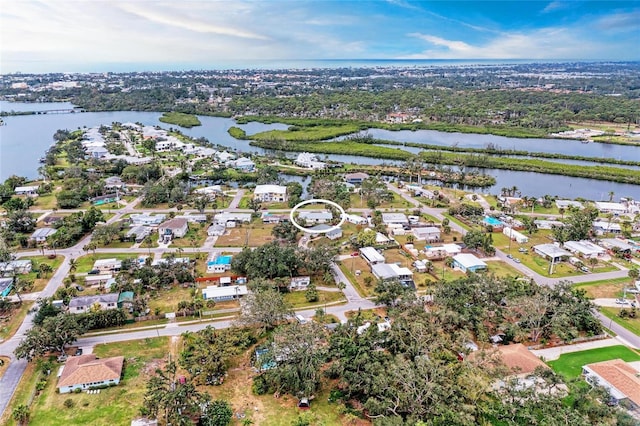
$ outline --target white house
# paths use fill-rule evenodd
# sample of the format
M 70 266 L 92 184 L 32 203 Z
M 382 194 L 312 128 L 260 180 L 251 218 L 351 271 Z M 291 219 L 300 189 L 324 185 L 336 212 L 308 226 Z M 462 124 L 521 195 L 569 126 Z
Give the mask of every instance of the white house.
M 306 224 L 312 224 L 325 223 L 330 221 L 334 218 L 331 212 L 327 210 L 318 211 L 314 211 L 298 210 L 298 218 L 303 219 Z
M 398 280 L 402 285 L 414 287 L 413 278 L 413 273 L 409 268 L 399 266 L 394 263 L 389 264 L 385 263 L 379 263 L 371 266 L 372 274 L 378 279 L 383 281 L 392 280 Z
M 105 259 L 99 259 L 94 262 L 93 269 L 97 270 L 101 273 L 117 271 L 121 269 L 121 261 L 115 258 L 109 258 Z
M 35 185 L 37 186 L 17 186 L 14 190 L 14 191 L 16 195 L 37 196 L 38 192 L 39 186 Z
M 520 244 L 528 243 L 529 239 L 529 238 L 521 233 L 515 230 L 510 227 L 505 226 L 503 229 L 503 234 Z
M 200 195 L 205 196 L 210 199 L 214 199 L 217 196 L 223 192 L 222 189 L 221 185 L 212 185 L 214 186 L 209 186 L 201 188 L 199 188 L 194 191 L 195 193 Z
M 554 228 L 555 227 L 563 227 L 564 223 L 560 221 L 546 220 L 534 220 L 534 224 L 536 225 L 537 229 L 544 230 L 549 230 Z
M 454 268 L 458 268 L 464 272 L 475 272 L 487 269 L 487 264 L 472 254 L 466 253 L 462 253 L 453 257 L 453 264 Z
M 588 259 L 600 257 L 606 253 L 605 249 L 597 245 L 585 240 L 579 241 L 568 241 L 564 243 L 563 247 L 570 252 L 575 254 L 579 254 L 583 257 Z
M 409 222 L 407 216 L 403 213 L 382 213 L 382 221 L 385 225 L 398 224 L 402 225 L 404 224 L 408 224 Z
M 613 401 L 617 403 L 624 401 L 626 406 L 630 409 L 637 409 L 640 405 L 640 372 L 630 364 L 620 359 L 616 359 L 585 365 L 582 369 L 585 379 L 593 379 L 587 382 L 592 381 L 608 390 Z
M 345 174 L 345 180 L 346 182 L 351 184 L 358 185 L 362 184 L 363 180 L 364 180 L 370 177 L 367 173 L 360 172 L 357 172 L 353 173 Z
M 90 311 L 91 307 L 95 305 L 100 307 L 100 310 L 108 310 L 117 309 L 117 304 L 119 296 L 119 293 L 109 293 L 107 294 L 89 296 L 75 297 L 70 300 L 68 305 L 70 314 L 81 314 Z
M 163 223 L 159 225 L 159 237 L 162 241 L 166 243 L 170 241 L 175 238 L 181 238 L 185 236 L 188 231 L 188 221 L 183 218 L 174 218 Z
M 557 208 L 559 209 L 561 208 L 566 210 L 567 209 L 571 208 L 571 207 L 579 209 L 583 209 L 584 207 L 581 203 L 577 201 L 567 200 L 556 200 L 555 203 Z
M 226 230 L 225 225 L 213 224 L 207 230 L 207 235 L 210 236 L 221 236 L 225 234 Z
M 553 244 L 541 244 L 533 247 L 535 253 L 553 262 L 558 262 L 570 257 L 571 253 Z
M 250 158 L 241 157 L 236 160 L 231 160 L 226 163 L 231 166 L 240 171 L 247 172 L 254 172 L 256 165 Z
M 157 226 L 161 224 L 165 219 L 167 215 L 161 214 L 152 215 L 147 213 L 142 213 L 138 214 L 131 214 L 130 218 L 132 225 L 139 226 Z
M 235 227 L 237 223 L 247 223 L 251 222 L 251 213 L 242 213 L 226 212 L 222 212 L 224 213 L 219 213 L 214 216 L 214 225 L 221 225 L 227 227 Z
M 285 186 L 277 185 L 257 185 L 254 191 L 254 199 L 263 202 L 285 202 L 287 199 L 287 189 Z
M 87 275 L 85 278 L 85 284 L 89 287 L 96 286 L 105 285 L 110 282 L 113 278 L 114 277 L 110 274 L 101 274 L 97 275 Z
M 301 167 L 315 169 L 322 169 L 326 167 L 326 163 L 319 161 L 316 155 L 305 152 L 301 152 L 295 160 L 295 164 Z
M 610 239 L 602 239 L 600 243 L 604 248 L 612 250 L 616 249 L 623 253 L 630 253 L 635 248 L 630 244 L 622 240 L 615 238 Z
M 69 393 L 77 389 L 86 390 L 105 385 L 117 385 L 120 381 L 122 374 L 124 361 L 124 357 L 120 356 L 102 359 L 98 359 L 95 354 L 87 354 L 68 358 L 66 362 L 59 370 L 57 387 L 60 394 Z
M 602 235 L 608 233 L 619 234 L 623 231 L 619 223 L 613 223 L 606 221 L 594 221 L 592 225 L 594 232 L 598 235 Z
M 371 247 L 364 247 L 360 249 L 360 254 L 363 258 L 369 265 L 373 265 L 386 262 L 384 256 L 378 252 L 375 248 Z
M 342 237 L 343 233 L 341 228 L 335 228 L 325 233 L 325 235 L 328 239 L 333 240 L 334 240 L 338 239 Z
M 595 206 L 601 213 L 605 213 L 622 214 L 627 213 L 628 209 L 624 204 L 612 202 L 594 202 Z
M 296 277 L 292 277 L 290 283 L 289 287 L 289 291 L 297 291 L 306 290 L 310 284 L 311 280 L 309 276 L 300 276 Z
M 448 243 L 450 244 L 444 244 L 441 246 L 431 247 L 427 247 L 423 250 L 427 258 L 432 260 L 439 259 L 443 259 L 447 257 L 452 257 L 456 255 L 461 253 L 462 248 L 456 244 Z
M 5 275 L 14 273 L 21 274 L 27 274 L 31 272 L 32 266 L 32 261 L 28 259 L 24 259 L 22 260 L 14 260 L 7 262 L 0 263 L 0 275 Z
M 416 240 L 421 241 L 439 241 L 441 236 L 439 227 L 421 227 L 419 228 L 412 228 L 412 232 Z
M 30 237 L 30 239 L 35 241 L 38 243 L 44 243 L 46 240 L 46 238 L 56 233 L 57 229 L 45 227 L 44 228 L 40 228 L 35 230 Z
M 147 226 L 132 226 L 126 234 L 125 237 L 130 239 L 135 238 L 135 242 L 139 243 L 143 241 L 148 236 L 153 232 L 151 228 Z
M 346 214 L 345 216 L 345 220 L 350 223 L 352 223 L 358 225 L 365 225 L 368 223 L 367 219 L 361 216 L 356 215 L 352 214 Z
M 234 286 L 226 286 L 220 287 L 214 286 L 210 286 L 202 290 L 203 298 L 205 300 L 213 300 L 217 302 L 232 300 L 237 299 L 249 293 L 246 285 L 236 285 Z

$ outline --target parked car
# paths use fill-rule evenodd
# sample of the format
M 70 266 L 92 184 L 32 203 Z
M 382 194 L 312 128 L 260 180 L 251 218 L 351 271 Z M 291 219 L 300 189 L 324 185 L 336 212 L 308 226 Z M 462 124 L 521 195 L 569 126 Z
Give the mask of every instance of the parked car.
M 96 275 L 100 273 L 100 271 L 96 269 L 90 271 L 89 270 L 88 275 Z
M 74 356 L 79 356 L 83 354 L 83 349 L 79 348 L 77 349 L 76 350 Z
M 75 287 L 77 291 L 81 292 L 84 291 L 84 287 L 80 285 L 76 285 Z
M 518 252 L 519 251 L 521 253 L 526 253 L 529 251 L 525 248 L 519 248 Z
M 585 273 L 589 273 L 590 271 L 587 267 L 583 266 L 581 268 L 580 266 L 580 271 L 584 272 Z
M 521 260 L 517 258 L 514 258 L 514 262 L 518 263 L 519 265 L 521 262 Z
M 630 302 L 625 299 L 616 299 L 615 302 L 617 304 L 630 304 L 628 303 Z
M 513 259 L 513 255 L 509 254 L 507 254 L 507 258 L 512 259 Z

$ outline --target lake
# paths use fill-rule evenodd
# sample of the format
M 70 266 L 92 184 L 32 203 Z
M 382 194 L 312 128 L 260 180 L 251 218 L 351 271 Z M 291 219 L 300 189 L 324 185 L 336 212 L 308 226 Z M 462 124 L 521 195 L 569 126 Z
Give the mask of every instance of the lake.
M 172 126 L 158 121 L 162 113 L 152 112 L 119 111 L 107 112 L 14 116 L 4 117 L 5 126 L 0 126 L 0 181 L 14 174 L 34 179 L 38 177 L 37 169 L 40 165 L 38 160 L 53 143 L 53 135 L 57 129 L 75 129 L 110 124 L 114 122 L 139 122 L 145 125 L 158 125 L 167 129 Z M 569 150 L 561 153 L 579 153 L 586 156 L 613 157 L 602 152 L 614 152 L 627 159 L 640 159 L 640 148 L 625 146 L 598 144 L 582 144 L 578 141 L 543 139 L 519 139 L 485 135 L 448 133 L 429 131 L 410 131 L 392 132 L 373 129 L 368 132 L 377 138 L 398 140 L 406 135 L 406 141 L 444 144 L 459 141 L 458 146 L 483 147 L 490 143 L 512 149 L 522 149 L 530 151 L 558 152 L 561 146 L 574 146 L 577 151 Z M 608 192 L 613 191 L 617 197 L 626 195 L 640 200 L 640 186 L 580 178 L 525 172 L 498 170 L 485 170 L 485 173 L 495 177 L 498 183 L 485 191 L 496 193 L 503 187 L 517 186 L 524 195 L 530 196 L 555 195 L 571 198 L 579 197 L 596 200 L 608 199 Z M 263 124 L 254 122 L 238 126 L 233 119 L 216 117 L 199 116 L 203 125 L 187 129 L 180 129 L 183 134 L 196 138 L 203 137 L 214 143 L 242 152 L 267 153 L 263 149 L 250 146 L 248 141 L 234 139 L 227 132 L 228 128 L 234 125 L 244 129 L 249 134 L 275 129 L 287 129 L 287 124 Z M 27 104 L 0 102 L 0 110 L 26 111 L 70 108 L 74 106 L 68 103 L 42 104 Z M 390 164 L 394 161 L 346 155 L 328 155 L 328 159 L 349 163 L 374 165 L 384 163 Z M 294 157 L 295 153 L 286 153 L 290 157 Z

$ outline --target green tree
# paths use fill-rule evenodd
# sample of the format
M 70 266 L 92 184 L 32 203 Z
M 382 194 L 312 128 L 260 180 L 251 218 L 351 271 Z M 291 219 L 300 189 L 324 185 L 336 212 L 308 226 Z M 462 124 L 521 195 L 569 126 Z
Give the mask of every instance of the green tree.
M 283 296 L 280 292 L 270 289 L 265 289 L 261 291 L 251 293 L 244 297 L 243 302 L 243 313 L 237 321 L 240 326 L 244 326 L 259 327 L 265 330 L 269 330 L 286 321 L 292 314 L 291 306 L 285 301 Z
M 206 405 L 199 423 L 202 426 L 226 426 L 232 423 L 231 422 L 233 417 L 233 411 L 231 406 L 227 401 L 221 400 L 214 400 Z
M 13 409 L 12 416 L 16 422 L 20 425 L 24 425 L 28 424 L 28 421 L 30 417 L 30 412 L 29 407 L 25 404 L 21 404 Z
M 15 351 L 16 357 L 20 359 L 26 359 L 30 361 L 50 351 L 64 352 L 64 347 L 76 341 L 78 337 L 86 332 L 86 328 L 80 324 L 76 316 L 61 313 L 53 317 L 48 317 L 43 320 L 42 325 L 34 327 L 28 331 L 25 337 L 17 347 Z

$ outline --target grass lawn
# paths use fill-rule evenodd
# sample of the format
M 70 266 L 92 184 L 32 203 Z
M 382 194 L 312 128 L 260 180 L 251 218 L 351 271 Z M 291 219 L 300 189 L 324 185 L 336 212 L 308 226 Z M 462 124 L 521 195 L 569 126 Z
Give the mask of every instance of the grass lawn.
M 48 210 L 52 210 L 57 207 L 57 201 L 56 197 L 53 193 L 51 194 L 43 195 L 36 198 L 34 203 L 33 208 L 37 209 Z
M 376 209 L 381 210 L 392 208 L 399 209 L 405 208 L 408 209 L 414 209 L 414 205 L 403 198 L 403 197 L 398 194 L 394 192 L 392 200 L 388 202 L 384 202 L 377 206 Z M 350 208 L 368 208 L 366 200 L 362 199 L 359 193 L 352 193 L 350 196 Z
M 272 230 L 275 225 L 265 225 L 261 224 L 257 225 L 251 225 L 244 225 L 241 227 L 228 229 L 226 234 L 219 237 L 218 238 L 214 246 L 223 247 L 245 247 L 243 246 L 256 247 L 262 245 L 274 240 L 272 234 Z
M 184 288 L 180 286 L 176 286 L 169 290 L 159 290 L 158 294 L 152 297 L 148 305 L 148 306 L 153 314 L 158 308 L 162 313 L 175 312 L 177 311 L 179 302 L 183 300 L 191 300 L 191 288 Z
M 622 278 L 607 280 L 602 280 L 580 284 L 573 288 L 585 290 L 586 294 L 589 298 L 615 298 L 622 297 L 623 293 L 623 288 L 629 286 L 630 282 L 629 278 L 624 277 Z
M 346 260 L 338 262 L 340 268 L 347 278 L 351 282 L 362 297 L 367 297 L 373 295 L 376 280 L 370 271 L 370 267 L 365 260 L 358 256 L 359 257 L 352 257 Z M 371 277 L 371 284 L 365 284 L 365 277 Z M 358 270 L 362 272 L 358 276 L 354 273 Z
M 28 311 L 34 303 L 33 301 L 24 301 L 21 306 L 14 310 L 10 311 L 10 316 L 6 318 L 1 316 L 0 321 L 0 341 L 5 340 L 13 336 L 19 327 L 22 323 Z
M 243 194 L 243 195 L 238 205 L 239 210 L 240 209 L 249 209 L 249 203 L 252 198 L 253 200 L 253 192 L 248 190 Z
M 169 338 L 165 337 L 95 346 L 94 352 L 98 357 L 103 358 L 120 355 L 125 356 L 125 368 L 122 381 L 118 386 L 101 390 L 99 394 L 89 395 L 85 393 L 75 394 L 59 394 L 55 392 L 55 375 L 50 376 L 46 387 L 40 396 L 36 397 L 31 412 L 30 425 L 56 426 L 69 425 L 122 425 L 129 424 L 132 419 L 136 417 L 142 404 L 146 380 L 164 360 L 169 350 Z M 63 404 L 66 399 L 70 399 L 75 403 L 73 408 L 65 408 Z
M 342 292 L 330 292 L 326 291 L 318 290 L 318 300 L 314 302 L 308 302 L 305 297 L 305 291 L 300 291 L 292 292 L 285 294 L 284 299 L 288 302 L 295 308 L 305 308 L 311 306 L 323 305 L 323 304 L 346 300 Z
M 172 248 L 183 247 L 199 247 L 203 244 L 207 237 L 207 226 L 203 226 L 196 224 L 190 224 L 188 233 L 183 237 L 172 240 L 171 245 Z
M 98 247 L 103 248 L 131 248 L 135 243 L 136 242 L 130 241 L 121 241 L 117 239 L 106 245 L 98 245 Z
M 501 261 L 487 261 L 488 271 L 493 274 L 499 277 L 518 276 L 523 275 L 519 271 L 515 269 L 506 263 Z
M 606 307 L 600 307 L 599 310 L 603 315 L 637 335 L 640 335 L 640 318 L 620 318 L 618 315 L 622 308 Z M 629 305 L 627 305 L 628 310 Z
M 34 284 L 33 289 L 29 292 L 34 292 L 41 291 L 44 289 L 52 275 L 54 274 L 61 265 L 64 259 L 62 256 L 58 256 L 54 259 L 50 259 L 46 256 L 30 256 L 32 257 L 20 258 L 23 259 L 29 259 L 32 261 L 32 265 L 35 266 L 43 263 L 49 265 L 52 269 L 52 273 L 45 275 L 47 276 L 41 275 L 40 279 L 37 272 L 33 271 L 26 275 L 27 279 L 34 279 Z M 37 270 L 37 266 L 35 269 Z
M 472 229 L 470 226 L 462 222 L 456 218 L 450 215 L 446 214 L 442 215 L 451 220 L 449 221 L 458 225 L 464 229 L 468 231 Z
M 564 354 L 556 360 L 548 362 L 548 365 L 556 372 L 568 378 L 572 378 L 579 377 L 582 371 L 582 366 L 592 363 L 620 358 L 621 359 L 628 362 L 633 361 L 640 361 L 640 354 L 622 345 L 599 348 L 583 351 Z
M 86 273 L 92 270 L 94 264 L 96 260 L 101 259 L 107 259 L 114 258 L 119 260 L 123 260 L 129 258 L 135 259 L 139 256 L 136 254 L 116 253 L 98 253 L 94 254 L 86 255 L 76 258 L 77 266 L 76 273 Z

